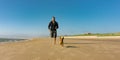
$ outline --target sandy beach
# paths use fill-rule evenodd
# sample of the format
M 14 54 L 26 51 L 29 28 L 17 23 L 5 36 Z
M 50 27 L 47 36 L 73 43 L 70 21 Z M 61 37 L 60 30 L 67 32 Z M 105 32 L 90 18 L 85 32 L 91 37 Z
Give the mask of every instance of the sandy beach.
M 0 44 L 0 60 L 120 60 L 120 40 L 119 38 L 115 39 L 91 39 L 87 38 L 89 39 L 77 38 L 78 39 L 74 38 L 65 38 L 64 41 L 64 47 L 60 47 L 58 43 L 59 42 L 59 38 L 57 38 L 57 44 L 55 45 L 53 45 L 53 42 L 51 38 L 34 38 L 34 39 L 26 41 L 19 42 L 15 42 L 11 43 Z

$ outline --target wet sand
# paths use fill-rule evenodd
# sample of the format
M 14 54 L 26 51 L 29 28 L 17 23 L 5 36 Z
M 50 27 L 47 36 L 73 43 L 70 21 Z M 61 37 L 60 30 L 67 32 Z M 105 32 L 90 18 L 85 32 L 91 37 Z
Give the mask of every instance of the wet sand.
M 91 39 L 87 38 L 89 39 L 71 38 L 65 38 L 64 41 L 64 47 L 59 46 L 58 42 L 59 38 L 57 40 L 57 44 L 55 45 L 53 45 L 53 42 L 51 38 L 35 38 L 29 41 L 18 42 L 10 43 L 0 44 L 0 60 L 120 60 L 120 39 Z

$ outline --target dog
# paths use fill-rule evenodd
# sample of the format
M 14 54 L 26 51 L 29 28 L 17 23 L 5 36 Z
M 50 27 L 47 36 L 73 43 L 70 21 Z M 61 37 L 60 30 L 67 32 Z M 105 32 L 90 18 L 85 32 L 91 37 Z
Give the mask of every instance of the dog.
M 64 47 L 64 37 L 62 36 L 60 36 L 60 43 L 59 41 L 60 46 Z

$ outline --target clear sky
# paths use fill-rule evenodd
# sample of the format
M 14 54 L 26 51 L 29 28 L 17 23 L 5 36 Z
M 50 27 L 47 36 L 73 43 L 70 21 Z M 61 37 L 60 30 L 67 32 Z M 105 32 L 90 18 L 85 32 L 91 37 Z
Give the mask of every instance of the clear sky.
M 101 33 L 116 32 L 120 32 L 120 0 L 0 0 L 0 35 L 23 35 L 44 36 L 49 35 L 48 26 L 48 24 L 51 20 L 52 16 L 55 16 L 56 18 L 56 20 L 59 24 L 60 28 L 58 29 L 58 33 L 59 35 L 63 35 L 76 34 L 89 32 L 96 33 Z

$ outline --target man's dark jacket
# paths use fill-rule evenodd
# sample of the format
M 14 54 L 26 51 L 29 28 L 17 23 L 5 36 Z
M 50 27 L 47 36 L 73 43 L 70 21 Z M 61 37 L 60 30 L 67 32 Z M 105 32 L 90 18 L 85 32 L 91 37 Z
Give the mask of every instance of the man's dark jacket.
M 55 30 L 59 28 L 57 21 L 56 23 L 56 20 L 53 24 L 52 22 L 53 21 L 51 21 L 48 26 L 48 30 L 49 29 L 52 31 L 57 31 Z

